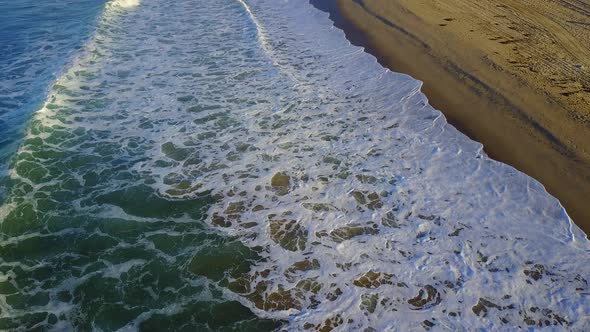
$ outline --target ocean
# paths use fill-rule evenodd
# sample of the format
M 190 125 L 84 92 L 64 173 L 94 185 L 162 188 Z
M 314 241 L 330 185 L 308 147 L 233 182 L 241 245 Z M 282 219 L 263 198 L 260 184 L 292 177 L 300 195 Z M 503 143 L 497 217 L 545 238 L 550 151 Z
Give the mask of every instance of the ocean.
M 96 0 L 75 0 L 44 1 L 23 0 L 19 1 L 0 1 L 0 171 L 5 171 L 8 160 L 18 146 L 22 137 L 23 128 L 30 115 L 42 105 L 51 82 L 58 76 L 65 65 L 83 46 L 85 41 L 94 27 L 96 20 L 104 5 L 104 1 Z
M 45 3 L 0 4 L 13 33 L 3 33 L 0 62 L 5 71 L 0 76 L 2 92 L 3 201 L 0 210 L 0 331 L 259 331 L 510 330 L 537 327 L 589 330 L 590 300 L 590 242 L 561 206 L 538 182 L 506 165 L 488 158 L 480 145 L 451 127 L 420 91 L 421 81 L 385 69 L 359 47 L 352 46 L 324 13 L 303 0 L 144 0 L 76 1 L 56 0 Z

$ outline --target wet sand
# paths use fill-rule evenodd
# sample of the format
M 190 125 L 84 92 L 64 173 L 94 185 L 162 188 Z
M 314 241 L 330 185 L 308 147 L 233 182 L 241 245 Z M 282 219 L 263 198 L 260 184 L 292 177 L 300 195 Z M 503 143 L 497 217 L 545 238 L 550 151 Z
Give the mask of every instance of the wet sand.
M 328 11 L 338 27 L 342 28 L 353 43 L 364 47 L 384 65 L 397 72 L 406 73 L 424 82 L 423 90 L 433 106 L 442 111 L 450 122 L 467 135 L 484 144 L 485 151 L 493 158 L 511 165 L 540 181 L 550 193 L 560 200 L 575 223 L 588 234 L 590 230 L 590 2 L 586 0 L 494 0 L 482 3 L 465 0 L 345 0 L 323 1 L 311 1 L 316 7 Z

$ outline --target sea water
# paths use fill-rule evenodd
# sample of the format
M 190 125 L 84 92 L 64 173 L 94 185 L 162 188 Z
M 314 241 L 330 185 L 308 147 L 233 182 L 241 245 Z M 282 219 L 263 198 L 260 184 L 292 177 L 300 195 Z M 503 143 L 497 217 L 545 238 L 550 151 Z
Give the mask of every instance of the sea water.
M 101 12 L 105 2 L 101 0 L 70 0 L 48 1 L 24 0 L 15 1 L 3 0 L 0 4 L 0 172 L 4 172 L 8 160 L 18 146 L 24 126 L 31 113 L 39 108 L 42 104 L 51 81 L 57 77 L 67 62 L 83 45 L 93 28 L 97 17 Z M 0 202 L 2 197 L 0 192 Z
M 583 330 L 590 328 L 589 244 L 585 235 L 571 221 L 562 207 L 539 183 L 508 166 L 489 159 L 480 146 L 448 125 L 443 115 L 429 106 L 418 80 L 386 70 L 361 49 L 350 45 L 325 14 L 302 0 L 117 0 L 106 3 L 88 40 L 55 81 L 28 126 L 9 167 L 7 198 L 0 211 L 0 330 L 81 330 L 111 331 L 294 330 L 342 331 L 519 329 L 537 327 Z

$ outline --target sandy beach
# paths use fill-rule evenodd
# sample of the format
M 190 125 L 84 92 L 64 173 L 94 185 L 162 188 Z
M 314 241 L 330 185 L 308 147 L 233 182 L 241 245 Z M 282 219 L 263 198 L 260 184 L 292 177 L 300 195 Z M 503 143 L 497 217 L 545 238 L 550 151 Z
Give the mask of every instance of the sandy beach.
M 590 232 L 590 125 L 590 21 L 590 2 L 571 0 L 563 1 L 495 0 L 487 2 L 475 2 L 463 0 L 337 0 L 337 5 L 328 10 L 335 16 L 340 16 L 340 25 L 354 43 L 361 44 L 384 65 L 395 71 L 408 74 L 425 82 L 423 89 L 433 106 L 442 111 L 450 122 L 470 137 L 484 144 L 485 151 L 493 158 L 509 164 L 537 179 L 564 205 L 570 216 L 586 233 Z

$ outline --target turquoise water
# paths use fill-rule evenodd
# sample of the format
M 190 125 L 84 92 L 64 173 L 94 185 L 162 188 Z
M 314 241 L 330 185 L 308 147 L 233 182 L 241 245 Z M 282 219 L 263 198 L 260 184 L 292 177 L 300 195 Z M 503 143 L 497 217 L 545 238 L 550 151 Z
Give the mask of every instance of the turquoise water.
M 331 331 L 522 329 L 532 327 L 587 329 L 589 313 L 590 244 L 584 234 L 571 221 L 562 206 L 531 178 L 484 155 L 482 148 L 447 124 L 442 114 L 429 106 L 417 80 L 382 68 L 360 49 L 350 45 L 324 14 L 303 1 L 115 0 L 101 6 L 83 46 L 62 67 L 28 123 L 7 168 L 5 201 L 0 210 L 0 329 L 20 331 L 253 331 L 290 330 Z

